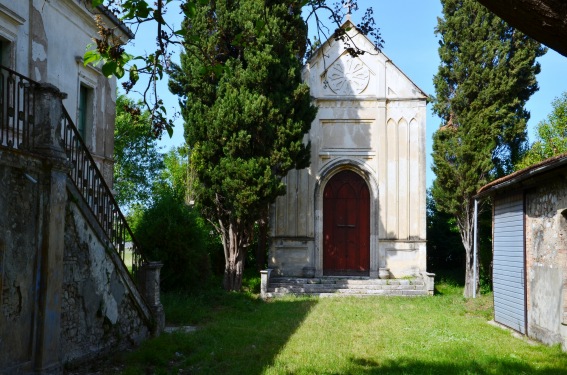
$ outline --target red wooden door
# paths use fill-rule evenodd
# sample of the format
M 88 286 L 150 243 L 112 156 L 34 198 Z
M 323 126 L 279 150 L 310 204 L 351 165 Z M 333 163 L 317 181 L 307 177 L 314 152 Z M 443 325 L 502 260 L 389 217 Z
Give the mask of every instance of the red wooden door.
M 323 206 L 323 268 L 324 275 L 369 275 L 370 254 L 369 248 L 370 238 L 370 196 L 367 184 L 359 175 L 351 171 L 342 171 L 331 178 L 324 189 Z

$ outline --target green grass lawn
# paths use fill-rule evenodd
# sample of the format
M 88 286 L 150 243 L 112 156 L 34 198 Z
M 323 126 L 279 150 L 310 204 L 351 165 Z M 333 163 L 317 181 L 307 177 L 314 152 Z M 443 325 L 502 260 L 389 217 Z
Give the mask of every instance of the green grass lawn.
M 514 337 L 509 331 L 487 324 L 492 317 L 492 296 L 488 294 L 474 300 L 466 300 L 461 297 L 462 289 L 446 284 L 438 284 L 438 295 L 429 297 L 312 298 L 285 298 L 264 302 L 254 293 L 225 293 L 218 290 L 191 297 L 173 294 L 165 295 L 163 299 L 169 324 L 198 326 L 198 332 L 166 334 L 146 342 L 137 350 L 120 358 L 126 366 L 121 373 L 135 374 L 336 374 L 567 374 L 567 354 L 562 353 L 559 346 L 549 347 Z

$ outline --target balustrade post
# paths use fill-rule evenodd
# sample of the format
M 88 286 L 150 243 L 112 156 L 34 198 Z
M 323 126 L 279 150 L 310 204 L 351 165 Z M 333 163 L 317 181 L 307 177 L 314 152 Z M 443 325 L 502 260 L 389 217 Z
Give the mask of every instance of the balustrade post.
M 53 85 L 49 84 L 41 84 L 34 87 L 35 110 L 34 117 L 34 127 L 32 132 L 34 148 L 35 152 L 40 153 L 55 160 L 67 161 L 67 159 L 61 137 L 61 121 L 63 114 L 62 100 L 66 98 L 67 94 L 63 93 Z
M 61 328 L 61 304 L 62 300 L 64 267 L 63 263 L 64 251 L 65 213 L 67 198 L 67 176 L 70 167 L 61 143 L 60 127 L 63 110 L 62 101 L 66 96 L 53 86 L 49 85 L 41 85 L 34 90 L 35 105 L 34 116 L 34 128 L 32 134 L 34 142 L 33 151 L 40 156 L 43 163 L 43 171 L 40 177 L 41 184 L 42 220 L 40 224 L 40 239 L 38 256 L 40 267 L 37 276 L 39 280 L 37 320 L 35 335 L 34 362 L 34 371 L 41 373 L 61 373 L 61 355 L 60 350 Z

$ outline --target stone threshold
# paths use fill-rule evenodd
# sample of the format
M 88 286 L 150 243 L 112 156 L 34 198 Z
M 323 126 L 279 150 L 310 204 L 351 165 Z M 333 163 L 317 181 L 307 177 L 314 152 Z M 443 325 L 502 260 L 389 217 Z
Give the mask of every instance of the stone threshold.
M 268 277 L 270 272 L 262 271 L 262 277 L 261 294 L 263 299 L 279 297 L 287 295 L 328 297 L 333 296 L 422 296 L 433 295 L 433 279 L 434 275 L 426 273 L 422 276 L 409 277 L 398 279 L 377 279 L 364 276 L 328 276 L 308 278 L 300 277 Z

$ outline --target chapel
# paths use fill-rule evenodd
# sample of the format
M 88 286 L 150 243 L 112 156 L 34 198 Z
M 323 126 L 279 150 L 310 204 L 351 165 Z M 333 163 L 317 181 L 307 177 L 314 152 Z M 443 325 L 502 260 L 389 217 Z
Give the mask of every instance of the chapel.
M 329 38 L 304 65 L 303 80 L 309 84 L 312 98 L 319 110 L 306 140 L 311 142 L 311 165 L 306 169 L 290 171 L 285 180 L 288 192 L 272 205 L 270 221 L 271 239 L 268 261 L 273 275 L 292 277 L 351 276 L 366 276 L 372 278 L 397 278 L 422 275 L 426 270 L 426 197 L 425 164 L 426 94 L 418 87 L 382 52 L 348 20 L 343 26 L 356 46 L 367 52 L 355 57 L 351 56 L 344 41 Z

